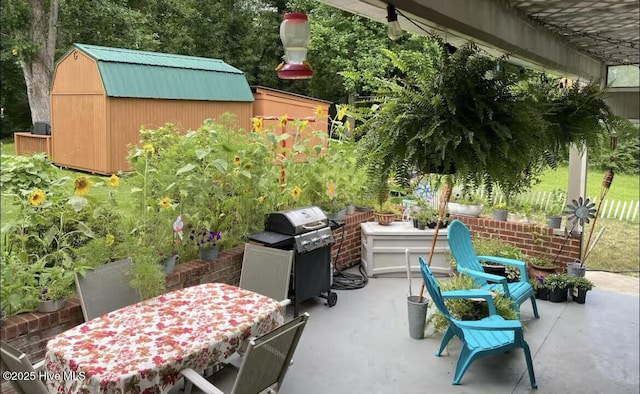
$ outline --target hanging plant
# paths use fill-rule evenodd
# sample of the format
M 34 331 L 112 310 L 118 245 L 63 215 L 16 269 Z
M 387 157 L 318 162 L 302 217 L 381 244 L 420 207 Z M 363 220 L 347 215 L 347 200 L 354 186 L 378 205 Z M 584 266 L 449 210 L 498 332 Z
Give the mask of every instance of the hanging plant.
M 586 142 L 589 147 L 599 144 L 597 136 L 613 119 L 601 96 L 592 85 L 560 90 L 557 84 L 552 92 L 552 82 L 532 83 L 528 72 L 510 71 L 504 64 L 506 58 L 492 59 L 486 56 L 472 43 L 450 52 L 440 40 L 435 39 L 425 44 L 421 51 L 384 52 L 393 67 L 393 75 L 382 79 L 356 73 L 342 73 L 346 78 L 378 86 L 370 107 L 356 115 L 362 123 L 356 130 L 360 138 L 358 163 L 366 167 L 371 177 L 379 186 L 391 175 L 410 177 L 411 172 L 426 173 L 448 173 L 465 185 L 485 187 L 495 185 L 510 192 L 526 189 L 547 166 L 553 164 L 553 158 L 572 143 Z

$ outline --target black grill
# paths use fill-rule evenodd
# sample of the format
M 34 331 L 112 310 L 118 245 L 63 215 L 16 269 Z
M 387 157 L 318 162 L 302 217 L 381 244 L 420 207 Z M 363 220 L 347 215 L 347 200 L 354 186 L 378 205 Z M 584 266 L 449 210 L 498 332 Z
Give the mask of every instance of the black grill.
M 337 303 L 337 294 L 331 291 L 332 273 L 330 261 L 331 257 L 331 247 L 335 241 L 333 237 L 330 222 L 320 208 L 311 206 L 287 211 L 276 212 L 266 215 L 265 222 L 265 231 L 256 232 L 249 235 L 248 239 L 264 246 L 285 250 L 294 250 L 294 260 L 290 285 L 289 295 L 294 307 L 294 317 L 298 317 L 298 308 L 301 302 L 314 297 L 321 297 L 327 299 L 327 304 L 331 307 Z

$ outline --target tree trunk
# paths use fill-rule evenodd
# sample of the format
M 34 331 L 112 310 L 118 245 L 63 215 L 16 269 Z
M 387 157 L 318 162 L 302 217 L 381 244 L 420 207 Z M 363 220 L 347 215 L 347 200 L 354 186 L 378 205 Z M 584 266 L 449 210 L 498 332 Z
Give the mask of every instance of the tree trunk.
M 28 0 L 31 10 L 29 22 L 29 37 L 37 47 L 32 57 L 20 61 L 27 88 L 27 95 L 31 112 L 32 122 L 43 122 L 50 123 L 50 93 L 52 80 L 58 17 L 58 0 Z M 49 10 L 44 8 L 48 2 Z

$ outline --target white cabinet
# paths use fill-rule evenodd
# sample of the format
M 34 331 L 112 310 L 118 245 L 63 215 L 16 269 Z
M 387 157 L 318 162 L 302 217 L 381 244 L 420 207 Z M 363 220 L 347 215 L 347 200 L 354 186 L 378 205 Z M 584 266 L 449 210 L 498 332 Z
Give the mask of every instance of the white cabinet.
M 368 277 L 384 274 L 400 274 L 406 276 L 405 249 L 409 249 L 409 253 L 412 272 L 419 272 L 418 256 L 422 256 L 428 262 L 431 246 L 435 231 L 431 229 L 419 230 L 407 223 L 399 222 L 394 222 L 387 226 L 382 226 L 375 222 L 361 223 L 361 254 L 362 264 Z M 447 240 L 447 229 L 440 229 L 436 240 L 434 252 L 430 267 L 433 273 L 448 274 L 452 271 L 448 261 L 450 255 Z

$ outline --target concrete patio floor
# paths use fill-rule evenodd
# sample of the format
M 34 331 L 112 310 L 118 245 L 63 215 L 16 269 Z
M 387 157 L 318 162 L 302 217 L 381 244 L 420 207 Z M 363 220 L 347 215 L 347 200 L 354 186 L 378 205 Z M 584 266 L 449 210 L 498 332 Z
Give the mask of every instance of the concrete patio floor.
M 311 315 L 280 394 L 427 393 L 519 393 L 531 391 L 522 350 L 474 361 L 458 386 L 450 385 L 460 346 L 458 339 L 452 339 L 448 353 L 439 358 L 434 356 L 440 341 L 440 335 L 418 340 L 409 338 L 407 308 L 408 283 L 406 278 L 371 278 L 363 289 L 338 291 L 338 304 L 330 309 L 320 297 L 304 302 L 300 310 Z M 574 302 L 555 303 L 537 300 L 541 319 L 534 319 L 530 301 L 522 305 L 522 321 L 526 327 L 525 336 L 531 350 L 538 387 L 537 393 L 638 393 L 640 389 L 639 334 L 639 299 L 638 295 L 620 294 L 597 288 L 588 293 L 586 302 L 583 306 Z M 413 278 L 414 296 L 419 290 L 420 278 Z

